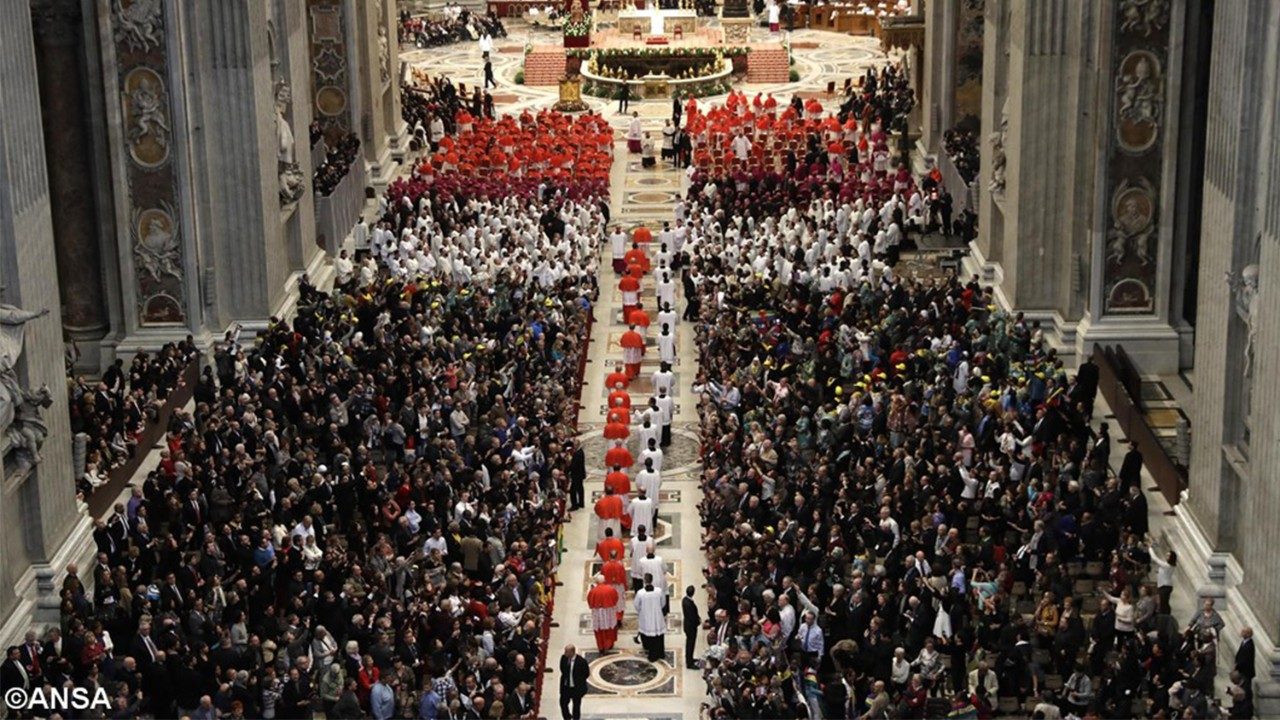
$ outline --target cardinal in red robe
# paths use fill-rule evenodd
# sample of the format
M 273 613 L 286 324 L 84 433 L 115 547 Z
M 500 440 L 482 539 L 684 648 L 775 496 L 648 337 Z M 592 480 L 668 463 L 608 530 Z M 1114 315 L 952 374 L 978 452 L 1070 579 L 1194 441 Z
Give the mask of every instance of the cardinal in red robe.
M 645 352 L 643 336 L 638 332 L 634 326 L 630 326 L 628 330 L 622 334 L 619 342 L 623 350 L 623 359 L 626 372 L 630 378 L 634 378 L 639 374 L 641 362 Z
M 625 547 L 621 539 L 608 534 L 607 536 L 597 542 L 596 549 L 596 553 L 602 562 L 607 562 L 610 558 L 621 557 L 625 551 Z
M 595 503 L 594 510 L 599 520 L 599 538 L 605 538 L 605 529 L 612 529 L 614 537 L 620 537 L 622 528 L 622 520 L 624 516 L 622 499 L 613 493 L 610 489 L 606 488 L 606 494 Z
M 634 457 L 624 444 L 616 441 L 615 445 L 606 451 L 605 462 L 605 467 L 617 467 L 626 468 L 631 467 L 634 463 Z
M 599 652 L 604 653 L 611 649 L 616 644 L 618 619 L 616 610 L 619 600 L 618 591 L 605 581 L 603 574 L 596 574 L 593 579 L 595 583 L 588 593 L 587 601 L 592 614 L 592 624 Z
M 623 553 L 611 554 L 610 558 L 602 565 L 601 572 L 606 582 L 615 588 L 619 597 L 616 607 L 616 617 L 620 623 L 625 613 L 625 594 L 628 581 L 626 568 L 621 559 Z
M 619 289 L 622 300 L 622 318 L 625 322 L 629 322 L 630 314 L 639 308 L 640 282 L 636 277 L 629 273 L 624 275 L 619 282 Z
M 614 371 L 607 375 L 605 381 L 605 386 L 613 390 L 625 390 L 629 385 L 631 379 L 625 372 L 622 364 L 617 364 Z

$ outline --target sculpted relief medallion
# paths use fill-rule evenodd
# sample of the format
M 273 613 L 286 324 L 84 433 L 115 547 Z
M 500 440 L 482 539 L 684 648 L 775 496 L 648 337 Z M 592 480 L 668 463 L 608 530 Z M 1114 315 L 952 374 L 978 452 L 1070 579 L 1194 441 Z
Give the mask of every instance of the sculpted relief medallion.
M 1140 153 L 1152 147 L 1158 138 L 1164 107 L 1164 81 L 1160 61 L 1156 56 L 1146 50 L 1136 50 L 1129 53 L 1121 62 L 1116 75 L 1115 88 L 1115 104 L 1117 141 L 1123 149 L 1131 153 Z
M 168 100 L 163 81 L 159 74 L 147 67 L 137 67 L 124 77 L 123 96 L 125 128 L 131 159 L 139 165 L 148 169 L 159 167 L 167 161 L 170 151 L 171 129 L 168 117 Z

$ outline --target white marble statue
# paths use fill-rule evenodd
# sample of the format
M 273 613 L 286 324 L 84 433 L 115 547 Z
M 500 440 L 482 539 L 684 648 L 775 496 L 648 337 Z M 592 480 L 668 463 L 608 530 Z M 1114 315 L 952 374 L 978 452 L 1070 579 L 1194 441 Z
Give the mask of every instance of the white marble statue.
M 991 177 L 988 188 L 993 195 L 1003 196 L 1006 188 L 1006 166 L 1007 162 L 1005 145 L 1007 141 L 1009 123 L 1008 106 L 1008 99 L 1006 99 L 1002 111 L 999 130 L 990 133 L 989 138 L 991 145 Z
M 294 135 L 286 115 L 292 102 L 290 86 L 282 81 L 277 88 L 275 103 L 277 121 L 279 180 L 279 193 L 281 205 L 287 205 L 297 201 L 305 191 L 305 179 L 296 160 Z
M 275 104 L 279 152 L 279 161 L 283 163 L 290 163 L 295 162 L 295 141 L 291 127 L 286 117 L 287 112 L 291 104 L 291 89 L 287 83 L 281 82 L 276 91 Z
M 52 396 L 47 385 L 32 393 L 19 383 L 15 369 L 22 352 L 26 324 L 48 313 L 48 309 L 37 311 L 27 311 L 14 306 L 0 303 L 0 425 L 11 448 L 16 451 L 15 458 L 20 466 L 28 468 L 40 461 L 39 450 L 48 432 L 38 410 L 51 404 Z
M 1245 358 L 1244 377 L 1250 378 L 1252 373 L 1253 351 L 1259 325 L 1259 290 L 1260 272 L 1258 263 L 1251 263 L 1242 269 L 1238 277 L 1232 273 L 1227 273 L 1226 282 L 1235 294 L 1236 307 L 1242 310 L 1242 314 L 1247 328 L 1246 344 L 1244 354 Z

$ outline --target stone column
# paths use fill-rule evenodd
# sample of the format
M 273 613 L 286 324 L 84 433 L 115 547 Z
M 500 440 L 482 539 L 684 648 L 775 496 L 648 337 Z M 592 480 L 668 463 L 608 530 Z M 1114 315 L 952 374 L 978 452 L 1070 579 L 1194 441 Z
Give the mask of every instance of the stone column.
M 974 259 L 985 283 L 997 283 L 995 269 L 1002 260 L 1004 233 L 1004 199 L 1007 182 L 1006 147 L 1008 140 L 1008 118 L 1009 14 L 1009 0 L 987 0 L 984 33 L 984 56 L 980 144 L 980 167 L 978 179 L 978 201 L 979 233 L 973 247 Z
M 93 175 L 85 165 L 92 152 L 86 105 L 82 57 L 83 21 L 79 0 L 34 0 L 32 4 L 40 94 L 40 106 L 47 154 L 46 161 L 52 205 L 52 220 L 63 314 L 62 318 L 64 338 L 76 341 L 97 341 L 105 335 L 109 326 L 103 280 L 103 266 L 98 238 Z
M 393 154 L 393 150 L 403 158 L 404 122 L 399 116 L 397 35 L 394 20 L 395 6 L 383 0 L 354 3 L 350 9 L 355 18 L 345 26 L 349 34 L 349 46 L 354 48 L 355 63 L 352 76 L 352 93 L 360 99 L 355 109 L 358 120 L 356 132 L 360 137 L 370 180 L 375 187 L 384 187 L 398 170 L 398 163 Z
M 1130 3 L 1102 4 L 1099 20 L 1101 50 L 1098 66 L 1102 72 L 1096 106 L 1102 114 L 1097 147 L 1096 204 L 1093 227 L 1088 317 L 1081 327 L 1079 351 L 1087 354 L 1095 344 L 1120 343 L 1142 371 L 1153 373 L 1176 372 L 1179 366 L 1178 335 L 1170 323 L 1170 301 L 1181 81 L 1181 43 L 1187 0 L 1149 4 L 1147 12 L 1134 12 Z
M 925 36 L 923 89 L 920 100 L 922 107 L 922 146 L 926 153 L 941 153 L 943 132 L 950 126 L 953 89 L 955 35 L 954 30 L 956 5 L 960 0 L 929 0 L 925 4 Z
M 96 0 L 108 147 L 114 195 L 122 320 L 120 347 L 127 353 L 135 348 L 155 347 L 194 334 L 198 340 L 204 340 L 204 304 L 200 293 L 197 235 L 193 220 L 192 179 L 190 134 L 204 131 L 186 124 L 184 107 L 187 82 L 178 38 L 183 8 L 179 2 L 130 4 L 128 13 L 115 0 Z
M 402 116 L 400 90 L 401 64 L 398 49 L 398 27 L 397 6 L 396 2 L 385 2 L 383 12 L 376 18 L 384 32 L 379 38 L 380 45 L 382 37 L 386 37 L 386 53 L 389 78 L 384 90 L 383 117 L 383 127 L 392 156 L 397 163 L 403 161 L 408 151 L 409 129 Z
M 18 356 L 5 360 L 0 372 L 11 373 L 9 381 L 29 392 L 46 386 L 51 390 L 49 407 L 22 407 L 21 412 L 36 412 L 45 429 L 39 458 L 28 465 L 16 463 L 17 456 L 7 441 L 0 441 L 5 457 L 0 464 L 0 558 L 0 623 L 18 606 L 23 584 L 31 581 L 30 565 L 49 561 L 67 538 L 77 515 L 71 469 L 69 426 L 63 360 L 61 316 L 43 132 L 35 111 L 40 103 L 31 16 L 26 2 L 13 4 L 0 27 L 0 106 L 11 109 L 0 118 L 0 303 L 10 306 L 4 310 L 48 311 L 19 327 L 22 349 Z M 6 391 L 10 402 L 23 402 Z M 21 415 L 12 422 L 23 423 Z
M 988 0 L 985 33 L 986 52 L 982 93 L 982 167 L 979 186 L 980 233 L 969 269 L 995 285 L 1001 304 L 1041 323 L 1051 344 L 1069 356 L 1075 348 L 1075 327 L 1081 312 L 1082 271 L 1085 237 L 1080 218 L 1090 216 L 1094 125 L 1092 64 L 1096 1 L 1048 0 L 1032 3 Z
M 269 317 L 277 314 L 285 302 L 290 274 L 290 250 L 282 227 L 298 210 L 300 202 L 311 195 L 312 172 L 306 134 L 299 135 L 293 119 L 296 103 L 305 102 L 305 88 L 293 88 L 283 80 L 273 78 L 270 59 L 274 53 L 280 61 L 285 55 L 270 48 L 268 5 L 257 0 L 224 0 L 215 3 L 193 2 L 181 20 L 184 35 L 204 38 L 183 55 L 189 78 L 181 90 L 184 110 L 191 124 L 202 129 L 195 143 L 194 164 L 216 169 L 192 180 L 197 201 L 210 207 L 210 212 L 198 218 L 203 270 L 217 291 L 210 324 L 219 329 L 239 320 L 252 330 L 266 325 Z M 312 211 L 302 220 L 314 225 Z M 277 34 L 275 42 L 283 42 L 284 34 Z

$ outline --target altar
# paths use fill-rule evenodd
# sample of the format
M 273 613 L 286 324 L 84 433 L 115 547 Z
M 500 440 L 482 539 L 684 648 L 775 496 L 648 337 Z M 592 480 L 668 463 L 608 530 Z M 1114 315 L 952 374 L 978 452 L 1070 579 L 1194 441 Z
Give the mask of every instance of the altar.
M 697 29 L 697 16 L 695 10 L 683 9 L 658 9 L 651 4 L 649 9 L 624 9 L 619 11 L 617 25 L 619 34 L 625 37 L 634 35 L 638 31 L 641 35 L 656 36 L 676 35 L 678 29 L 679 35 L 692 37 Z

